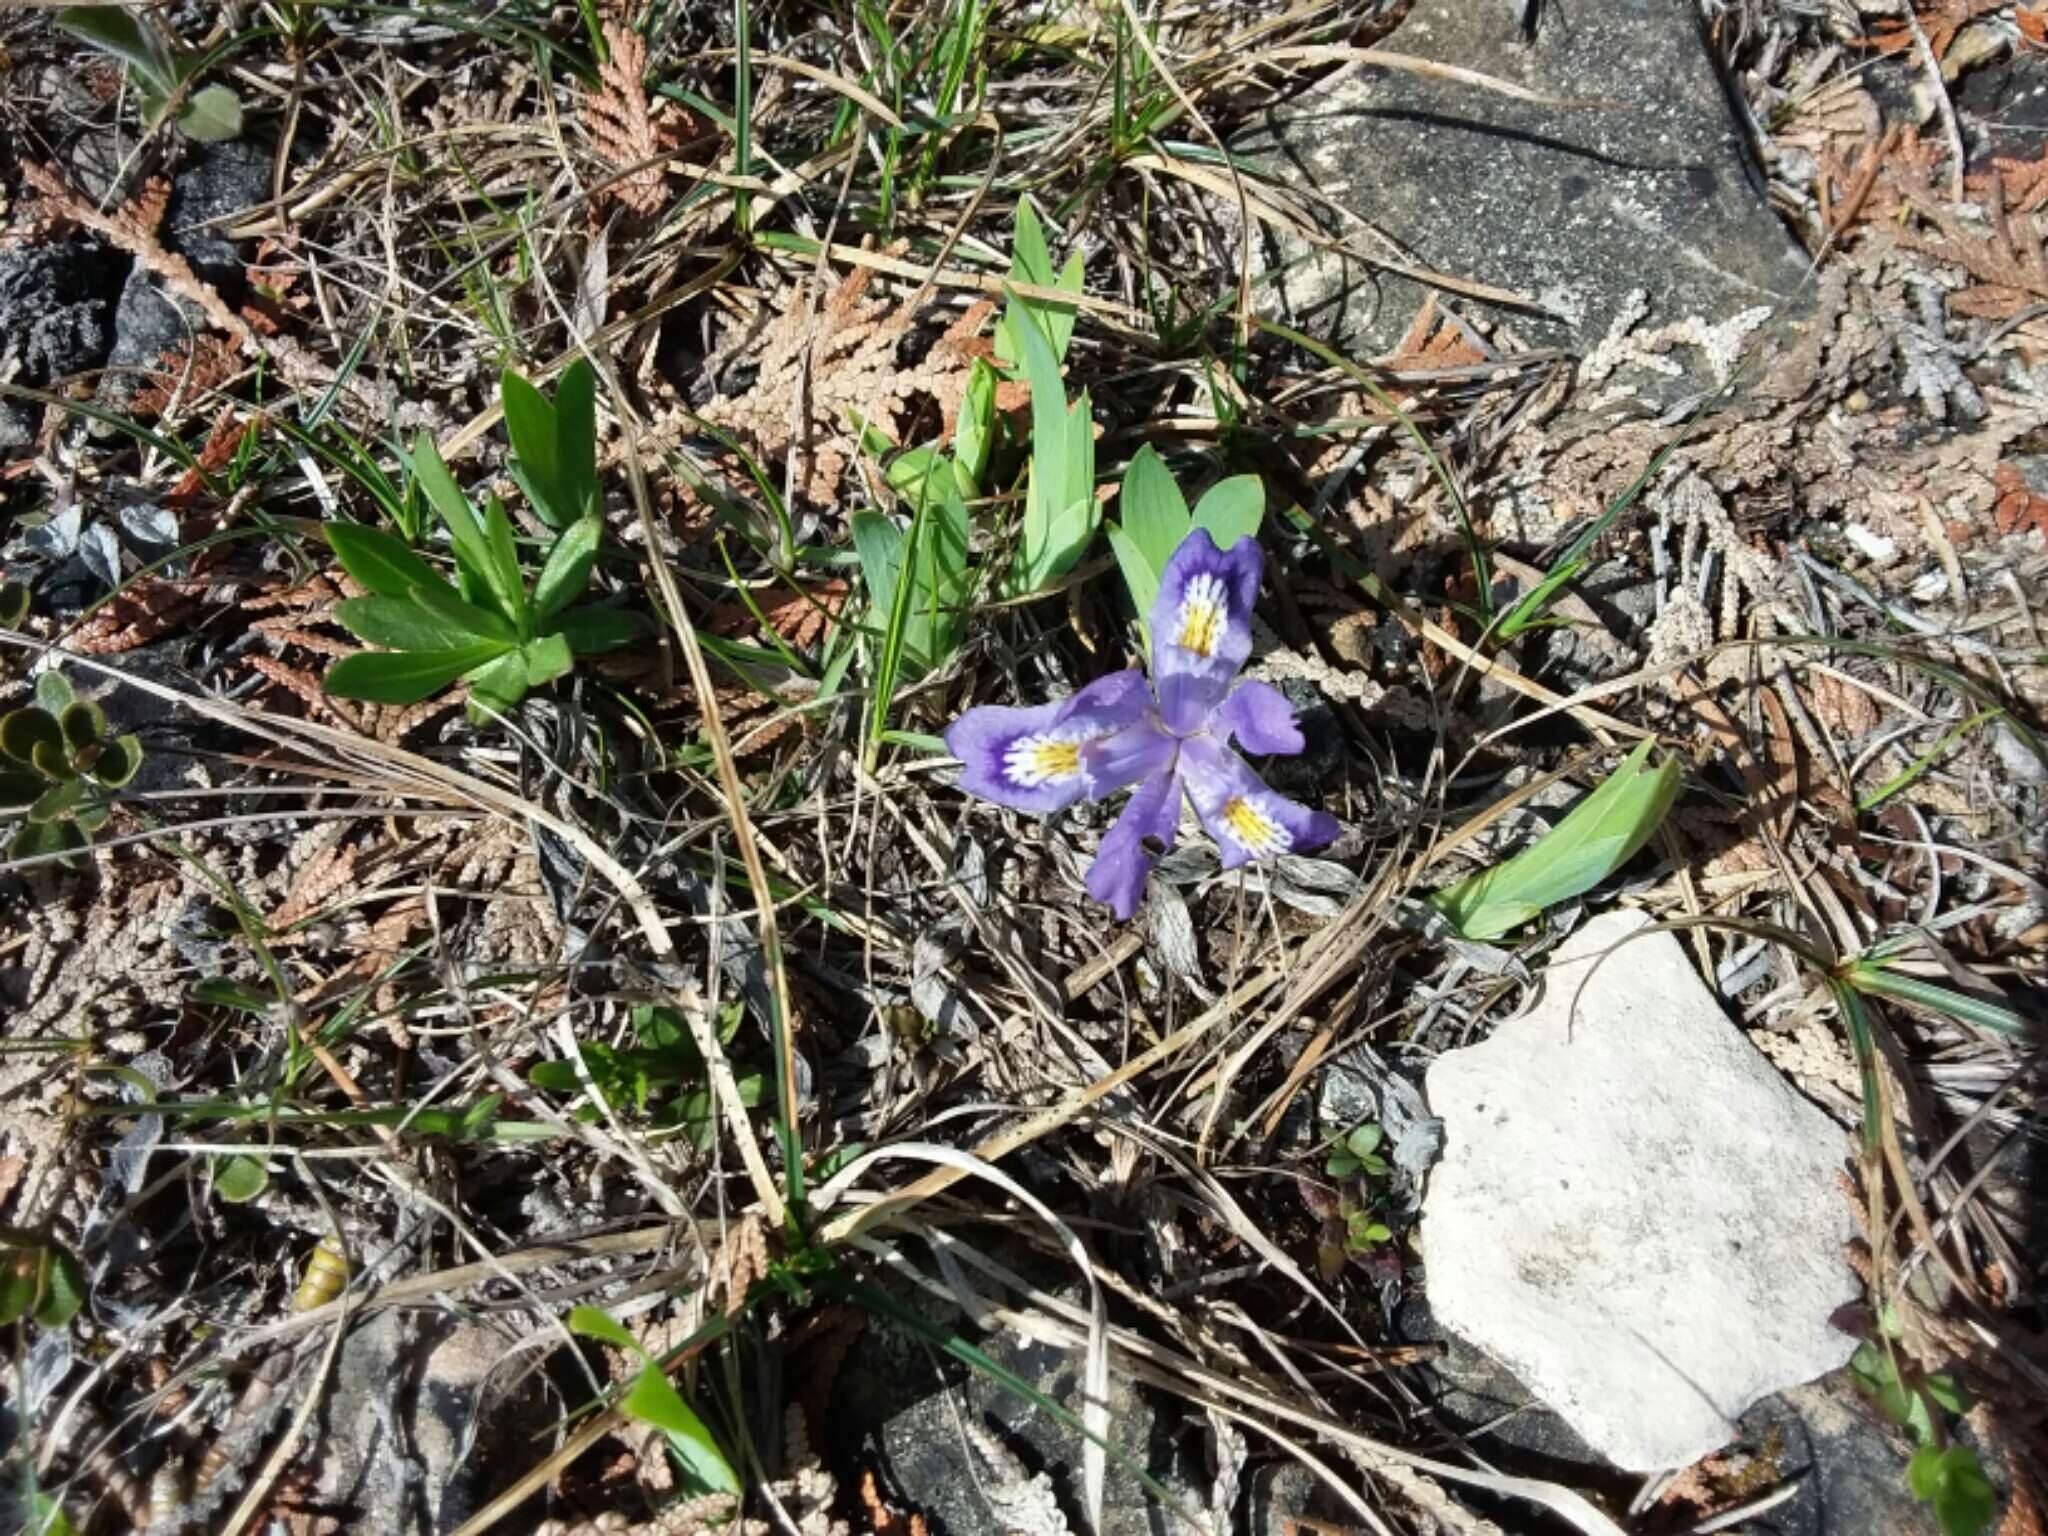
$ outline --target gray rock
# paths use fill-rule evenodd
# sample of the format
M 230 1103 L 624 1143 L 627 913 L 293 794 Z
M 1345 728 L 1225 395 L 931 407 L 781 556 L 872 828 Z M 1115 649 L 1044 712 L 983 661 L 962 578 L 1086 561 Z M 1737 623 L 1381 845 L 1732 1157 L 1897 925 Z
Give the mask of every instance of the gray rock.
M 880 1477 L 896 1499 L 926 1516 L 935 1531 L 962 1536 L 1005 1529 L 988 1495 L 1000 1487 L 1000 1474 L 962 1435 L 961 1420 L 1001 1445 L 1031 1474 L 1046 1473 L 1070 1530 L 1083 1531 L 1082 1439 L 1034 1405 L 950 1360 L 935 1368 L 933 1355 L 917 1338 L 877 1320 L 865 1330 L 836 1378 L 831 1432 L 842 1437 L 841 1451 L 855 1450 L 863 1437 L 879 1451 Z M 1113 1374 L 1109 1415 L 1114 1443 L 1190 1511 L 1206 1519 L 1208 1489 L 1199 1426 L 1187 1423 L 1174 1402 Z M 936 1316 L 932 1298 L 923 1294 L 907 1299 L 920 1312 L 965 1333 L 976 1345 L 1050 1399 L 1073 1411 L 1080 1401 L 1081 1362 L 1076 1354 L 1002 1333 L 978 1335 L 957 1312 Z M 1148 1492 L 1140 1479 L 1113 1460 L 1109 1463 L 1100 1536 L 1175 1536 L 1192 1528 Z
M 1644 933 L 1595 967 L 1594 958 L 1648 925 L 1640 913 L 1612 912 L 1593 919 L 1558 949 L 1533 1007 L 1481 1044 L 1443 1054 L 1426 1076 L 1431 1108 L 1445 1121 L 1446 1153 L 1424 1197 L 1422 1237 L 1431 1307 L 1445 1326 L 1505 1364 L 1596 1450 L 1620 1467 L 1643 1472 L 1687 1463 L 1735 1437 L 1735 1418 L 1760 1397 L 1840 1368 L 1854 1345 L 1828 1318 L 1861 1291 L 1841 1256 L 1852 1222 L 1835 1180 L 1847 1149 L 1842 1131 L 1794 1092 L 1727 1019 L 1669 932 Z
M 242 253 L 235 242 L 227 238 L 218 224 L 271 199 L 273 164 L 271 152 L 242 139 L 196 147 L 190 163 L 175 178 L 165 221 L 165 243 L 191 261 L 202 277 L 226 290 L 231 301 L 240 296 L 244 283 Z
M 96 366 L 107 354 L 113 341 L 109 325 L 122 262 L 96 245 L 76 243 L 0 250 L 0 378 L 35 387 Z
M 101 381 L 96 401 L 112 409 L 123 410 L 144 382 L 143 373 L 161 369 L 165 352 L 177 351 L 206 329 L 206 318 L 195 303 L 169 295 L 138 262 L 131 268 L 115 311 L 113 347 L 105 362 L 109 371 Z M 89 429 L 97 436 L 106 436 L 116 429 L 94 422 Z
M 1758 305 L 1776 305 L 1798 290 L 1805 266 L 1767 205 L 1700 34 L 1693 0 L 1613 0 L 1580 18 L 1553 18 L 1524 44 L 1507 7 L 1464 0 L 1421 0 L 1381 48 L 1485 73 L 1551 99 L 1615 101 L 1619 106 L 1540 107 L 1470 84 L 1369 67 L 1282 100 L 1237 144 L 1283 178 L 1305 183 L 1389 237 L 1412 264 L 1523 295 L 1548 313 L 1513 311 L 1515 329 L 1528 343 L 1589 349 L 1603 337 L 1634 291 L 1647 290 L 1652 325 L 1698 316 L 1715 323 Z M 1319 255 L 1290 270 L 1283 291 L 1302 319 L 1338 325 L 1353 348 L 1382 352 L 1400 336 L 1422 301 L 1422 288 L 1362 262 Z M 1355 222 L 1345 232 L 1356 249 L 1389 251 Z
M 308 1440 L 321 1449 L 312 1502 L 323 1509 L 350 1512 L 345 1529 L 414 1536 L 452 1530 L 530 1464 L 534 1448 L 528 1441 L 542 1406 L 536 1379 L 508 1360 L 509 1340 L 486 1326 L 431 1316 L 385 1311 L 350 1333 Z

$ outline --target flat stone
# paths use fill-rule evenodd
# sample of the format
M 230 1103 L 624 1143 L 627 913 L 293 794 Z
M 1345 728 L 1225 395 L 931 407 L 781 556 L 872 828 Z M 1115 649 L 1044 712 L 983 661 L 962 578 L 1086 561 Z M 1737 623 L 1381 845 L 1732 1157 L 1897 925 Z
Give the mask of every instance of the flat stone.
M 1355 222 L 1342 232 L 1353 249 L 1382 251 L 1417 266 L 1525 296 L 1544 312 L 1500 309 L 1526 343 L 1590 350 L 1640 291 L 1648 295 L 1650 327 L 1697 318 L 1717 325 L 1758 306 L 1774 306 L 1798 292 L 1806 265 L 1769 206 L 1700 34 L 1693 0 L 1615 0 L 1577 18 L 1548 6 L 1534 41 L 1522 41 L 1510 6 L 1465 0 L 1421 0 L 1379 48 L 1489 75 L 1552 100 L 1616 105 L 1542 106 L 1454 80 L 1366 66 L 1280 100 L 1235 145 L 1280 178 L 1315 190 L 1390 239 L 1382 245 Z M 1390 349 L 1416 314 L 1425 290 L 1363 261 L 1309 252 L 1282 239 L 1277 256 L 1303 259 L 1282 279 L 1286 304 L 1302 319 L 1368 353 Z M 1673 351 L 1700 383 L 1701 356 L 1683 346 Z M 1488 313 L 1487 304 L 1452 298 L 1467 313 Z
M 1594 966 L 1601 953 L 1649 926 L 1641 913 L 1615 912 L 1595 918 L 1559 948 L 1532 1008 L 1479 1044 L 1440 1056 L 1425 1078 L 1432 1111 L 1444 1120 L 1446 1155 L 1430 1178 L 1421 1221 L 1430 1307 L 1444 1326 L 1500 1361 L 1598 1453 L 1628 1471 L 1683 1465 L 1737 1437 L 1736 1420 L 1758 1399 L 1840 1368 L 1855 1346 L 1828 1318 L 1861 1290 L 1841 1256 L 1853 1224 L 1835 1179 L 1849 1150 L 1844 1132 L 1795 1092 L 1728 1020 L 1669 932 L 1645 933 Z

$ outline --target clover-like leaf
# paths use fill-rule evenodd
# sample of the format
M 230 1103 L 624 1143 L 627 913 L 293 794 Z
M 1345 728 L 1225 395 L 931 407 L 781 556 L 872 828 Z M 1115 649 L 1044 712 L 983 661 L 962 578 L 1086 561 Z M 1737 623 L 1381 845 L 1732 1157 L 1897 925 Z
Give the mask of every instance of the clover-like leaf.
M 20 764 L 34 765 L 36 747 L 41 746 L 63 754 L 65 747 L 63 731 L 56 717 L 41 707 L 32 706 L 15 710 L 0 718 L 0 753 Z
M 143 761 L 144 753 L 139 737 L 130 733 L 103 744 L 91 767 L 91 775 L 106 789 L 122 789 L 133 780 Z

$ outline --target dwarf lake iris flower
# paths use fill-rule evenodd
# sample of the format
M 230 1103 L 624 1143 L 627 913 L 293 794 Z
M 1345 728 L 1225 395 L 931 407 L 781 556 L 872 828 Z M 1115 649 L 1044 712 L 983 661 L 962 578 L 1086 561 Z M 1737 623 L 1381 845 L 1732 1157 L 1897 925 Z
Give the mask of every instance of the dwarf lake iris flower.
M 1232 747 L 1260 755 L 1297 755 L 1305 745 L 1291 705 L 1277 688 L 1238 676 L 1252 645 L 1251 618 L 1262 570 L 1262 551 L 1250 536 L 1220 551 L 1206 530 L 1195 529 L 1167 562 L 1151 617 L 1152 681 L 1136 668 L 1103 677 L 1065 699 L 1033 707 L 980 706 L 967 711 L 946 733 L 947 747 L 964 764 L 961 785 L 981 797 L 1024 812 L 1046 815 L 1084 798 L 1097 802 L 1134 784 L 1137 789 L 1103 842 L 1085 881 L 1088 893 L 1127 920 L 1137 910 L 1154 858 L 1174 845 L 1184 791 L 1230 870 L 1253 859 L 1320 847 L 1338 835 L 1336 820 L 1278 795 L 1265 785 Z

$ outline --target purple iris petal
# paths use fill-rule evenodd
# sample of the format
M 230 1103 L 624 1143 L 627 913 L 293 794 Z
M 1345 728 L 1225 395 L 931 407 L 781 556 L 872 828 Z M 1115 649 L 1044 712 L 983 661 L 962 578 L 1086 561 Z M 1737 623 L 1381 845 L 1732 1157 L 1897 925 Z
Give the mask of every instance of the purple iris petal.
M 1291 702 L 1277 689 L 1256 679 L 1239 682 L 1210 718 L 1210 731 L 1228 741 L 1234 739 L 1239 748 L 1255 755 L 1297 755 L 1306 745 Z
M 1088 775 L 1082 764 L 1082 749 L 1146 718 L 1152 702 L 1142 674 L 1134 669 L 1101 678 L 1065 700 L 1027 708 L 982 706 L 969 710 L 946 731 L 947 750 L 963 761 L 961 786 L 981 797 L 1032 814 L 1049 814 L 1075 802 L 1088 787 Z
M 1164 730 L 1155 714 L 1148 712 L 1148 717 L 1107 737 L 1090 743 L 1081 750 L 1081 761 L 1088 798 L 1096 801 L 1171 767 L 1180 742 Z
M 1224 870 L 1233 869 L 1252 859 L 1312 849 L 1331 842 L 1341 830 L 1334 818 L 1284 798 L 1273 791 L 1239 758 L 1215 739 L 1204 736 L 1184 742 L 1178 764 L 1201 823 L 1219 845 Z
M 1182 791 L 1178 774 L 1164 770 L 1143 781 L 1105 837 L 1084 881 L 1090 896 L 1109 905 L 1119 920 L 1128 920 L 1137 910 L 1156 855 L 1147 842 L 1157 842 L 1159 853 L 1171 848 L 1177 836 Z
M 1174 733 L 1185 735 L 1200 729 L 1205 718 L 1224 698 L 1252 648 L 1251 619 L 1262 571 L 1262 551 L 1254 538 L 1242 537 L 1227 551 L 1220 551 L 1207 531 L 1198 528 L 1181 543 L 1166 565 L 1150 619 L 1153 677 L 1165 726 Z

